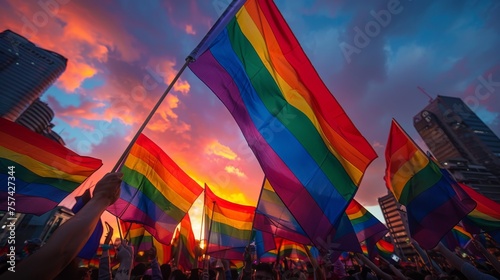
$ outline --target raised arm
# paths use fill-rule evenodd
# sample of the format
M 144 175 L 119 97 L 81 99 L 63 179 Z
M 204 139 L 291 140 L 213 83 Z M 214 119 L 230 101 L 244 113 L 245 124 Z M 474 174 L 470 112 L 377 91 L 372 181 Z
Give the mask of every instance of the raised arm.
M 56 230 L 47 243 L 32 255 L 20 263 L 15 273 L 4 273 L 0 279 L 52 279 L 56 276 L 74 259 L 90 237 L 101 215 L 109 205 L 115 202 L 119 198 L 122 173 L 107 173 L 96 185 L 92 199 L 74 216 Z

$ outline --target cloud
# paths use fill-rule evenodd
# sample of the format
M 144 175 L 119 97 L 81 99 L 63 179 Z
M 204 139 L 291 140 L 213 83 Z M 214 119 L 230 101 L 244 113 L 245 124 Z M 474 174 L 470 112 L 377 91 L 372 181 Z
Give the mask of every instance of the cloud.
M 221 144 L 218 140 L 214 140 L 206 146 L 205 151 L 206 154 L 210 155 L 214 155 L 227 159 L 231 160 L 235 160 L 237 159 L 237 155 L 233 150 L 232 152 L 231 148 L 225 145 Z
M 241 170 L 234 166 L 230 165 L 229 165 L 224 168 L 225 171 L 231 174 L 234 174 L 239 177 L 243 177 L 243 178 L 247 177 L 244 172 L 241 171 Z
M 188 24 L 185 29 L 186 33 L 192 35 L 196 35 L 196 31 L 194 30 L 192 25 Z

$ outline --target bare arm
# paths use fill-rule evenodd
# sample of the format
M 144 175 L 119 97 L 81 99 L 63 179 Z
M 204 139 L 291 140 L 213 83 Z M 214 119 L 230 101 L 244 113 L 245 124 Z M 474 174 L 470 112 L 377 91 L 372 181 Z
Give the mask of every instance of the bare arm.
M 0 279 L 53 279 L 74 259 L 90 237 L 101 215 L 109 205 L 113 203 L 118 199 L 120 191 L 121 173 L 109 173 L 98 182 L 94 191 L 94 197 L 73 217 L 57 229 L 46 244 L 32 255 L 18 265 L 15 273 L 4 273 Z

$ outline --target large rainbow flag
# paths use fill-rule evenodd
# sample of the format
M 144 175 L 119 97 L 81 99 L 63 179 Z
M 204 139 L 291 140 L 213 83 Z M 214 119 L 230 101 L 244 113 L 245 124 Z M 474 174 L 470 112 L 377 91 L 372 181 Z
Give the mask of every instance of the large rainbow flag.
M 0 190 L 0 210 L 21 213 L 41 215 L 49 211 L 55 207 L 84 181 L 102 166 L 102 160 L 93 158 L 81 156 L 66 148 L 58 143 L 32 131 L 25 127 L 0 117 L 0 179 L 3 183 Z
M 194 61 L 188 66 L 219 98 L 234 117 L 272 186 L 312 242 L 321 243 L 335 234 L 335 226 L 355 193 L 367 166 L 377 157 L 375 151 L 357 129 L 320 78 L 274 3 L 266 0 L 238 0 L 233 2 L 190 56 Z
M 387 227 L 379 221 L 376 217 L 363 207 L 360 203 L 353 199 L 346 210 L 346 213 L 353 226 L 354 230 L 355 231 L 359 242 L 361 242 L 369 238 L 373 238 L 375 241 L 380 239 L 388 233 Z
M 228 259 L 243 259 L 243 254 L 245 247 L 249 245 L 252 235 L 252 227 L 255 211 L 255 207 L 237 204 L 223 199 L 214 194 L 207 184 L 205 187 L 205 236 L 208 240 L 208 245 L 205 253 L 213 257 Z
M 175 229 L 203 190 L 192 178 L 188 175 L 159 147 L 142 133 L 132 148 L 122 168 L 123 175 L 120 198 L 106 210 L 124 221 L 142 224 L 157 240 L 167 245 L 171 242 Z
M 463 219 L 464 225 L 467 230 L 472 233 L 480 233 L 480 229 L 488 233 L 498 242 L 500 242 L 500 204 L 480 194 L 468 186 L 463 184 L 459 184 L 462 189 L 478 204 L 475 209 L 467 215 L 467 217 Z
M 394 195 L 398 202 L 406 206 L 410 232 L 411 236 L 425 249 L 433 249 L 448 231 L 460 222 L 465 216 L 475 208 L 476 203 L 468 196 L 446 176 L 441 171 L 439 167 L 427 157 L 404 131 L 395 120 L 393 120 L 385 153 L 386 159 L 386 173 L 385 178 L 387 187 Z

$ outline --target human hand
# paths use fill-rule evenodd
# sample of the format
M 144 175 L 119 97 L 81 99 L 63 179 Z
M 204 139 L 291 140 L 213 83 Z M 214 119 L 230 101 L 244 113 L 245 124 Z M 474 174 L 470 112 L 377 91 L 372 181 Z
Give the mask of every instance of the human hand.
M 123 174 L 120 172 L 114 172 L 112 173 L 108 173 L 97 183 L 95 188 L 93 192 L 93 198 L 105 200 L 108 205 L 112 204 L 119 198 L 120 192 L 120 185 L 122 180 Z
M 128 241 L 126 240 L 121 240 L 121 244 L 120 245 L 117 249 L 117 251 L 116 255 L 120 265 L 115 276 L 115 279 L 118 280 L 130 279 L 130 272 L 133 265 L 133 261 L 134 251 L 132 246 L 128 245 Z
M 152 246 L 148 251 L 147 253 L 149 258 L 150 260 L 151 258 L 151 260 L 156 258 L 157 254 L 157 250 L 156 247 Z

